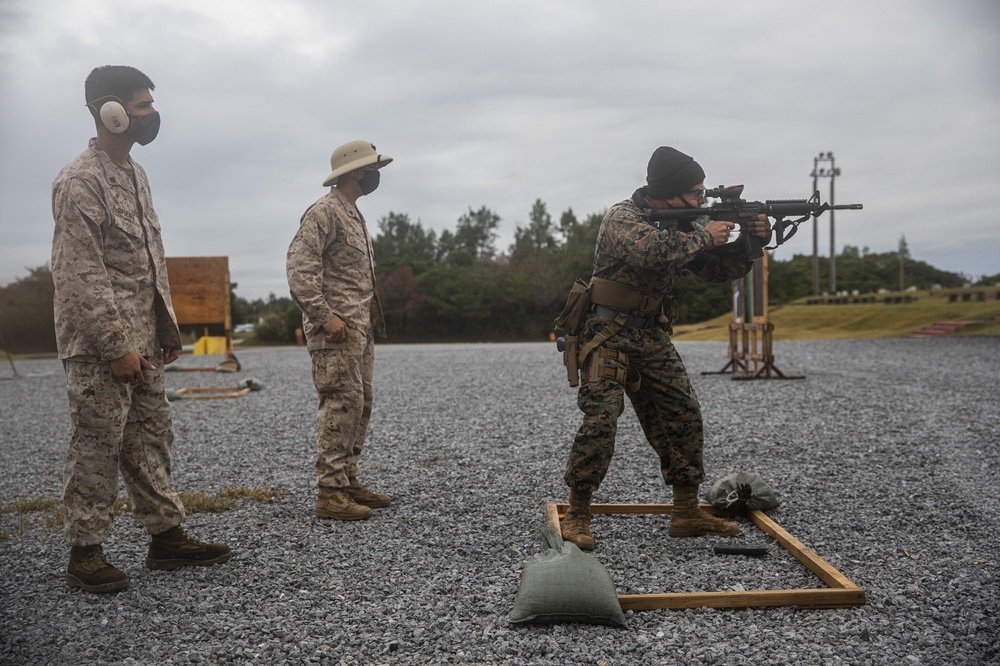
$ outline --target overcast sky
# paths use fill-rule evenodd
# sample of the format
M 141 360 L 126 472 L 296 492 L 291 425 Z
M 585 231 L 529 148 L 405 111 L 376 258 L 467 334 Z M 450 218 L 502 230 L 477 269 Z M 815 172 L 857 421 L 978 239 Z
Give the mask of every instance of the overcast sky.
M 582 219 L 623 199 L 644 182 L 646 162 L 656 146 L 671 145 L 695 157 L 707 171 L 707 185 L 743 183 L 748 200 L 808 197 L 814 157 L 832 151 L 841 174 L 835 181 L 837 203 L 864 203 L 864 211 L 836 214 L 836 245 L 895 252 L 904 235 L 912 255 L 941 269 L 977 276 L 1000 273 L 1000 3 L 990 0 L 758 0 L 754 2 L 506 1 L 145 0 L 135 3 L 82 0 L 1 0 L 0 13 L 0 286 L 49 260 L 52 225 L 49 188 L 60 168 L 84 149 L 95 128 L 83 100 L 83 79 L 98 64 L 130 64 L 149 74 L 163 123 L 156 141 L 131 153 L 149 174 L 168 256 L 226 255 L 241 297 L 285 296 L 284 254 L 304 209 L 322 194 L 332 148 L 351 139 L 367 139 L 397 161 L 383 170 L 381 189 L 358 202 L 374 237 L 388 212 L 402 213 L 440 234 L 471 208 L 488 207 L 501 217 L 499 249 L 509 248 L 517 225 L 526 226 L 533 202 L 541 198 L 555 220 L 569 207 Z M 813 252 L 811 223 L 775 254 L 779 260 Z M 830 255 L 828 216 L 820 223 L 820 254 Z M 830 181 L 820 180 L 821 195 L 828 200 Z

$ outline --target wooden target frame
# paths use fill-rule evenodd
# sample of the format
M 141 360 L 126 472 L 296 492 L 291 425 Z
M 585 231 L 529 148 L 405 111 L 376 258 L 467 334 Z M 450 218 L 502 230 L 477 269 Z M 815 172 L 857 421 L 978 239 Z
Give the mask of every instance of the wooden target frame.
M 174 312 L 179 326 L 202 327 L 207 337 L 209 326 L 221 326 L 226 340 L 226 354 L 233 351 L 232 336 L 230 277 L 227 256 L 207 256 L 203 257 L 166 257 L 167 270 Z
M 720 371 L 701 372 L 702 375 L 731 373 L 734 380 L 771 379 L 803 379 L 804 376 L 787 376 L 774 364 L 773 337 L 774 325 L 768 319 L 768 253 L 764 252 L 762 256 L 754 260 L 753 268 L 746 276 L 732 282 L 733 310 L 733 320 L 729 326 L 729 361 Z
M 865 605 L 865 591 L 759 510 L 754 510 L 744 514 L 757 526 L 828 586 L 824 588 L 802 588 L 767 590 L 635 594 L 618 594 L 618 600 L 623 610 L 681 609 L 702 607 L 729 608 L 793 606 L 804 608 L 819 609 L 856 607 Z M 671 514 L 673 509 L 673 504 L 591 504 L 591 514 Z M 565 503 L 546 503 L 547 523 L 561 534 L 561 520 L 570 506 Z M 719 516 L 732 515 L 709 504 L 701 504 L 701 510 Z

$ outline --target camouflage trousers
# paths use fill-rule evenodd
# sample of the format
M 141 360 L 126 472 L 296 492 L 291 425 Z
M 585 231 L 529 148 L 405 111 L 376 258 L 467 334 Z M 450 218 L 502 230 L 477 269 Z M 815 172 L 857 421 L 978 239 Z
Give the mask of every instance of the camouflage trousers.
M 604 347 L 626 353 L 629 366 L 641 376 L 640 386 L 629 397 L 647 440 L 659 458 L 661 475 L 668 485 L 700 485 L 705 479 L 703 464 L 703 425 L 700 405 L 685 368 L 666 331 L 658 325 L 647 329 L 623 328 L 604 343 Z M 625 386 L 609 377 L 601 377 L 593 381 L 581 382 L 577 402 L 585 416 L 573 443 L 564 474 L 567 486 L 597 489 L 606 475 L 614 452 L 618 418 L 624 409 Z M 581 337 L 581 346 L 609 321 L 592 314 L 585 324 Z
M 132 387 L 113 378 L 110 364 L 64 360 L 72 435 L 65 459 L 64 476 L 65 533 L 70 545 L 83 546 L 103 543 L 109 535 L 113 522 L 113 508 L 118 492 L 120 474 L 132 503 L 134 516 L 150 534 L 158 534 L 180 524 L 184 517 L 184 507 L 178 495 L 170 489 L 171 459 L 173 432 L 170 408 L 164 393 L 164 378 L 162 358 L 152 358 L 158 370 L 145 372 L 146 382 Z
M 374 336 L 348 328 L 348 339 L 339 346 L 311 351 L 312 376 L 319 398 L 317 414 L 318 428 L 317 457 L 315 466 L 318 487 L 342 488 L 359 475 L 358 461 L 362 451 L 372 408 L 372 378 L 374 359 Z

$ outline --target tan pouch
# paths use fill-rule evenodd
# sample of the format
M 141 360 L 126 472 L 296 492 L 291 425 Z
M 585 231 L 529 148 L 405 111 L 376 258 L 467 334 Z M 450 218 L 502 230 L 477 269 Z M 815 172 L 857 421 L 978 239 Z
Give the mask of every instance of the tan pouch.
M 586 360 L 583 375 L 583 382 L 592 382 L 604 377 L 609 378 L 623 386 L 628 394 L 634 394 L 638 389 L 641 383 L 641 376 L 638 370 L 629 364 L 627 355 L 623 352 L 609 349 L 603 347 L 594 350 Z
M 582 374 L 583 383 L 590 383 L 604 377 L 609 378 L 624 386 L 627 378 L 627 357 L 625 353 L 601 347 L 591 352 L 584 363 Z
M 570 291 L 563 311 L 554 321 L 555 327 L 564 330 L 570 335 L 574 336 L 578 335 L 590 309 L 589 285 L 578 278 Z

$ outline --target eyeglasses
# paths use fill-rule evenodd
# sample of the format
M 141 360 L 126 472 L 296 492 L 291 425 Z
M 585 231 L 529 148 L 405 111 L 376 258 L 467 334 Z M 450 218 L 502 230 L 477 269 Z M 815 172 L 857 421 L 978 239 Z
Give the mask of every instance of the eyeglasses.
M 706 194 L 707 188 L 698 188 L 687 191 L 689 192 L 686 193 L 691 195 L 695 198 L 700 200 L 705 198 Z

